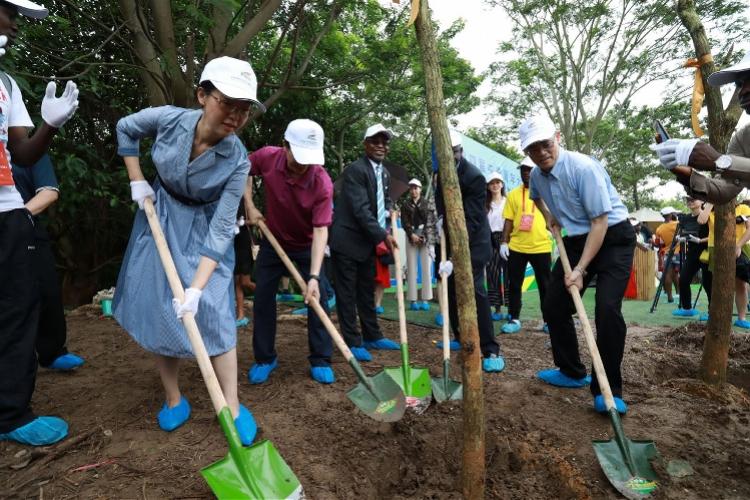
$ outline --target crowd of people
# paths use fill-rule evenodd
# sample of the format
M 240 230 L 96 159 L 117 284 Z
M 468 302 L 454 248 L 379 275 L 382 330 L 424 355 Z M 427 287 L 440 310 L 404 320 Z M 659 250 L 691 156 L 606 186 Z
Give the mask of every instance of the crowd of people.
M 305 278 L 304 301 L 317 300 L 327 315 L 334 303 L 344 340 L 359 361 L 372 361 L 373 351 L 398 349 L 400 345 L 384 336 L 377 318 L 383 291 L 391 285 L 387 268 L 399 246 L 396 229 L 388 226 L 389 212 L 399 210 L 405 235 L 409 309 L 430 311 L 433 274 L 447 274 L 449 322 L 454 336 L 450 348 L 462 349 L 448 224 L 440 174 L 428 179 L 435 196 L 422 197 L 422 180 L 411 179 L 407 197 L 399 203 L 390 196 L 391 176 L 384 163 L 396 134 L 378 122 L 363 131 L 362 155 L 343 169 L 336 189 L 324 165 L 324 129 L 309 118 L 290 120 L 280 146 L 265 146 L 249 154 L 237 134 L 253 113 L 264 111 L 250 62 L 222 56 L 205 64 L 195 94 L 198 106 L 192 110 L 171 106 L 147 108 L 122 118 L 117 125 L 118 153 L 123 159 L 137 211 L 113 299 L 113 317 L 143 349 L 153 354 L 165 397 L 155 419 L 163 431 L 172 431 L 188 422 L 192 408 L 178 381 L 181 359 L 195 356 L 180 321 L 186 313 L 194 315 L 243 444 L 252 444 L 257 432 L 254 416 L 238 397 L 237 328 L 248 325 L 240 295 L 253 284 L 252 364 L 247 375 L 250 384 L 265 384 L 280 361 L 275 346 L 278 289 L 287 272 L 283 260 L 263 238 L 253 264 L 249 256 L 249 228 L 263 221 Z M 581 360 L 573 315 L 575 310 L 569 288 L 584 292 L 596 277 L 595 320 L 599 350 L 620 413 L 627 413 L 621 369 L 627 328 L 621 309 L 636 246 L 657 246 L 664 257 L 664 285 L 668 302 L 674 302 L 673 284 L 680 288 L 677 316 L 694 316 L 689 285 L 700 268 L 709 300 L 714 236 L 712 205 L 731 199 L 750 178 L 748 127 L 734 137 L 725 156 L 700 141 L 672 140 L 656 147 L 660 160 L 688 188 L 690 214 L 679 216 L 671 209 L 662 210 L 665 220 L 652 237 L 628 213 L 604 166 L 596 159 L 564 148 L 559 130 L 547 116 L 531 114 L 517 129 L 524 158 L 518 166 L 522 184 L 508 191 L 501 173 L 484 174 L 464 157 L 460 133 L 450 135 L 467 232 L 483 372 L 500 373 L 506 366 L 492 321 L 505 321 L 500 332 L 511 334 L 521 330 L 522 291 L 527 265 L 532 267 L 541 303 L 542 331 L 549 333 L 554 366 L 536 374 L 542 382 L 562 388 L 590 387 L 595 411 L 607 413 L 599 385 Z M 59 99 L 51 82 L 41 104 L 42 123 L 30 137 L 26 129 L 33 126 L 17 83 L 0 72 L 0 295 L 0 439 L 45 446 L 67 436 L 67 423 L 59 417 L 35 416 L 30 407 L 37 365 L 66 371 L 83 365 L 83 359 L 66 350 L 64 318 L 48 242 L 34 218 L 57 199 L 57 184 L 46 153 L 53 137 L 77 109 L 77 87 L 70 81 Z M 750 207 L 737 207 L 736 325 L 746 329 L 747 288 L 750 267 L 746 245 L 750 239 Z M 309 377 L 324 385 L 337 380 L 331 365 L 332 343 L 318 316 L 308 313 Z M 148 198 L 154 204 L 178 273 L 186 288 L 183 300 L 174 299 L 143 209 Z M 47 10 L 27 0 L 0 0 L 0 45 L 13 41 L 18 14 L 43 19 Z M 750 58 L 710 77 L 710 84 L 736 83 L 741 104 L 750 113 Z M 573 269 L 566 274 L 560 261 L 552 262 L 552 234 L 560 231 Z M 151 138 L 151 159 L 158 173 L 153 181 L 145 178 L 140 165 L 140 141 Z M 449 260 L 436 262 L 434 248 L 444 234 Z M 718 170 L 722 176 L 710 180 L 694 169 Z M 254 204 L 259 185 L 265 194 L 263 211 Z M 39 269 L 48 281 L 40 284 Z

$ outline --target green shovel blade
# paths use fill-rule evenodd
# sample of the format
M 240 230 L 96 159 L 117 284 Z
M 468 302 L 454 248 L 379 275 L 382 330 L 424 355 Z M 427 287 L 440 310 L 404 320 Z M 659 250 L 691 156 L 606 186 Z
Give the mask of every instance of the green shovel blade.
M 218 499 L 236 499 L 243 498 L 256 500 L 267 499 L 298 499 L 303 497 L 302 485 L 270 441 L 265 440 L 248 447 L 243 447 L 240 442 L 228 406 L 219 413 L 219 421 L 228 439 L 230 450 L 227 456 L 202 469 L 201 473 Z
M 438 403 L 450 400 L 462 400 L 463 394 L 462 384 L 454 380 L 450 379 L 450 360 L 446 358 L 443 362 L 443 377 L 432 378 L 432 391 L 435 398 Z
M 430 404 L 432 392 L 429 370 L 426 368 L 414 368 L 408 366 L 384 368 L 384 372 L 403 390 L 406 398 L 406 406 L 414 410 L 419 414 L 425 411 Z
M 657 476 L 649 462 L 659 454 L 653 441 L 635 441 L 626 437 L 616 410 L 612 409 L 610 415 L 615 436 L 612 440 L 597 440 L 593 441 L 594 450 L 605 474 L 612 485 L 624 496 L 629 499 L 640 499 L 648 497 L 658 487 Z
M 347 393 L 347 397 L 364 413 L 375 420 L 385 422 L 393 422 L 401 419 L 404 415 L 406 403 L 403 391 L 386 373 L 381 372 L 371 377 L 366 377 L 366 382 L 370 384 L 371 390 L 363 382 L 359 383 Z

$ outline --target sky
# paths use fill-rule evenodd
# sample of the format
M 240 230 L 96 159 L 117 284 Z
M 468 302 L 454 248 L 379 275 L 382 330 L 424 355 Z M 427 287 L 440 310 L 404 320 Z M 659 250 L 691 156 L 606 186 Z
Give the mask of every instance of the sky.
M 452 1 L 448 0 L 432 0 L 430 4 L 434 18 L 443 29 L 461 17 L 465 23 L 465 29 L 456 36 L 452 42 L 453 47 L 472 64 L 478 74 L 484 71 L 497 59 L 496 49 L 500 41 L 510 39 L 509 29 L 504 30 L 498 28 L 502 23 L 497 22 L 505 17 L 502 8 L 487 6 L 483 0 Z M 480 106 L 471 112 L 452 118 L 457 120 L 459 130 L 480 126 L 485 122 L 485 115 L 493 110 Z M 661 95 L 667 90 L 663 84 L 644 89 L 639 97 L 643 104 L 658 104 L 661 100 Z M 684 193 L 682 186 L 676 182 L 671 182 L 656 189 L 655 193 L 658 198 L 671 199 Z M 479 89 L 478 97 L 485 97 L 492 89 L 486 81 Z M 739 126 L 750 122 L 750 116 L 743 113 Z M 393 5 L 390 0 L 380 0 L 383 5 Z M 746 47 L 738 47 L 734 50 L 750 50 L 750 44 Z M 686 71 L 685 79 L 692 79 L 692 74 Z M 401 5 L 406 4 L 408 0 L 402 0 Z

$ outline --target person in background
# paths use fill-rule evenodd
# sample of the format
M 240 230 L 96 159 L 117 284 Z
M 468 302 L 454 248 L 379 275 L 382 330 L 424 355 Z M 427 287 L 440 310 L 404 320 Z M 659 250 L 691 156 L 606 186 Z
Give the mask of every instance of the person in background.
M 245 288 L 252 294 L 256 286 L 251 279 L 253 263 L 252 250 L 252 241 L 250 233 L 250 229 L 245 223 L 245 208 L 243 203 L 238 209 L 234 242 L 235 260 L 234 277 L 236 309 L 236 326 L 239 328 L 247 326 L 251 320 L 245 315 L 244 300 Z
M 700 263 L 700 254 L 707 249 L 707 245 L 709 233 L 709 227 L 705 222 L 701 224 L 698 220 L 702 203 L 695 198 L 687 197 L 686 203 L 691 213 L 680 216 L 679 221 L 682 232 L 685 236 L 687 248 L 684 258 L 684 267 L 680 270 L 679 279 L 679 307 L 672 312 L 673 316 L 684 317 L 692 317 L 698 315 L 699 311 L 693 309 L 691 287 L 692 282 L 699 269 L 703 273 L 707 272 L 707 265 Z M 706 288 L 707 294 L 710 298 L 710 286 Z
M 663 285 L 667 295 L 668 303 L 674 303 L 672 287 L 673 283 L 679 283 L 680 257 L 680 245 L 681 241 L 675 244 L 673 257 L 671 263 L 666 263 L 666 258 L 678 227 L 678 211 L 669 206 L 661 209 L 660 212 L 663 217 L 665 222 L 657 227 L 654 236 L 654 244 L 659 250 L 659 258 L 662 263 L 662 272 L 665 273 Z
M 434 244 L 435 220 L 434 212 L 430 208 L 428 200 L 421 196 L 422 184 L 417 178 L 409 180 L 409 198 L 401 205 L 401 222 L 406 235 L 407 299 L 410 303 L 410 310 L 419 310 L 430 311 L 429 301 L 433 299 L 431 276 L 432 261 L 430 251 Z M 422 303 L 418 302 L 417 280 L 418 262 L 421 267 L 421 295 Z
M 41 122 L 32 135 L 28 132 L 34 125 L 25 106 L 21 90 L 13 78 L 0 70 L 0 186 L 0 439 L 35 446 L 49 445 L 67 437 L 68 424 L 59 417 L 35 415 L 31 408 L 38 362 L 35 347 L 40 311 L 40 295 L 35 266 L 36 245 L 33 219 L 16 187 L 12 172 L 11 160 L 22 167 L 31 167 L 47 152 L 52 140 L 59 130 L 74 114 L 78 106 L 78 90 L 74 82 L 68 81 L 61 97 L 56 97 L 56 86 L 54 82 L 48 83 L 41 107 Z M 6 47 L 14 42 L 19 32 L 18 15 L 40 20 L 48 15 L 47 8 L 27 0 L 0 0 L 0 56 L 5 55 Z
M 208 62 L 203 69 L 196 92 L 199 109 L 188 109 L 171 106 L 150 107 L 123 118 L 117 123 L 118 152 L 123 158 L 130 179 L 131 197 L 139 206 L 118 279 L 113 302 L 113 314 L 118 323 L 146 350 L 153 353 L 165 394 L 165 401 L 157 416 L 158 426 L 167 433 L 177 429 L 189 419 L 192 410 L 179 385 L 180 358 L 192 358 L 194 353 L 181 320 L 186 313 L 193 314 L 243 444 L 251 445 L 258 428 L 250 411 L 239 402 L 237 387 L 236 321 L 233 277 L 234 263 L 233 241 L 237 210 L 244 192 L 249 168 L 246 150 L 236 133 L 245 125 L 254 107 L 265 109 L 256 97 L 257 80 L 248 61 L 221 56 Z M 188 285 L 182 302 L 174 298 L 143 208 L 147 199 L 152 199 L 180 280 Z M 146 181 L 141 169 L 139 155 L 140 140 L 153 137 L 152 158 L 158 175 L 153 184 Z
M 543 214 L 539 212 L 530 197 L 529 180 L 535 165 L 530 158 L 526 156 L 519 166 L 522 184 L 510 192 L 504 210 L 505 226 L 503 232 L 503 242 L 500 248 L 500 254 L 508 263 L 509 285 L 509 320 L 501 329 L 501 333 L 515 333 L 521 330 L 520 314 L 522 306 L 522 287 L 527 266 L 531 263 L 537 285 L 544 320 L 543 331 L 548 332 L 547 321 L 543 306 L 550 277 L 552 244 L 545 223 Z
M 77 368 L 84 364 L 84 360 L 78 355 L 68 352 L 66 347 L 67 331 L 61 289 L 49 235 L 40 217 L 46 210 L 58 200 L 59 188 L 50 156 L 46 154 L 31 168 L 25 168 L 12 165 L 13 175 L 16 186 L 24 201 L 26 209 L 34 216 L 35 239 L 36 247 L 35 266 L 39 279 L 41 294 L 40 316 L 36 339 L 36 350 L 40 366 L 54 370 L 67 371 Z
M 504 219 L 503 214 L 506 201 L 505 183 L 499 172 L 492 172 L 487 179 L 487 189 L 485 205 L 491 232 L 492 255 L 487 267 L 488 296 L 491 305 L 494 309 L 492 316 L 493 321 L 499 321 L 507 317 L 501 313 L 502 306 L 506 303 L 505 296 L 507 288 L 508 275 L 507 262 L 500 254 L 500 249 L 503 241 Z

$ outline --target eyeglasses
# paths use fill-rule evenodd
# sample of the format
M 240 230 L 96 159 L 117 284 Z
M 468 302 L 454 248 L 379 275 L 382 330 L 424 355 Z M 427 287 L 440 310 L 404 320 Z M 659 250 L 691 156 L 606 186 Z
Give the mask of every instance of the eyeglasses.
M 370 137 L 366 139 L 366 142 L 375 146 L 381 145 L 386 146 L 390 145 L 389 144 L 389 139 L 384 137 L 380 137 L 374 136 L 375 137 Z
M 222 97 L 215 95 L 211 93 L 209 96 L 215 98 L 219 103 L 221 109 L 224 113 L 229 114 L 235 114 L 241 118 L 247 118 L 252 110 L 251 105 L 247 104 L 246 106 L 239 106 L 233 102 Z
M 544 150 L 551 150 L 555 145 L 555 140 L 551 139 L 547 139 L 549 140 L 539 141 L 534 143 L 527 147 L 524 151 L 529 156 L 536 154 Z

